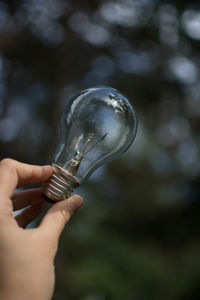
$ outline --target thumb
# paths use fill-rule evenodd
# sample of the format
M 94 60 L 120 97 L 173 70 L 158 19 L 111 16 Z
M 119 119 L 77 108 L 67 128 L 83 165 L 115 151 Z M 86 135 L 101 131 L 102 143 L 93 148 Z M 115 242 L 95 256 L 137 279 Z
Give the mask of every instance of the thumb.
M 81 206 L 83 201 L 81 197 L 78 195 L 74 195 L 69 198 L 65 200 L 61 201 L 59 201 L 55 204 L 48 210 L 41 223 L 39 227 L 39 228 L 45 235 L 48 240 L 52 240 L 57 243 L 57 242 L 64 227 L 69 220 L 73 213 Z

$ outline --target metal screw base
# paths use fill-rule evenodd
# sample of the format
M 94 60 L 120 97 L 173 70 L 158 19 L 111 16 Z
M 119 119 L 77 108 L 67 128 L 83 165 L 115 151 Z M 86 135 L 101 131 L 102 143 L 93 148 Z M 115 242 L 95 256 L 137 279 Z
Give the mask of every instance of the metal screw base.
M 42 189 L 41 189 L 43 194 L 50 199 L 56 202 L 57 201 L 63 200 L 69 197 L 74 189 L 80 185 L 80 182 L 73 176 L 65 170 L 55 164 L 53 164 L 54 172 L 52 176 L 45 182 L 42 185 Z

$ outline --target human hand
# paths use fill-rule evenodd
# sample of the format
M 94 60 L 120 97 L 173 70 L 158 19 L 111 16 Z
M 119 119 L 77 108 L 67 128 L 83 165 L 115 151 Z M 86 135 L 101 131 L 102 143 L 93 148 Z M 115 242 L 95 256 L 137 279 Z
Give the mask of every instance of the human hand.
M 48 179 L 53 171 L 51 166 L 36 166 L 25 164 L 9 159 L 5 159 L 0 162 L 0 299 L 31 300 L 49 300 L 53 294 L 54 284 L 54 258 L 57 250 L 59 237 L 65 225 L 75 210 L 81 206 L 82 200 L 81 196 L 75 195 L 63 201 L 59 201 L 50 208 L 44 217 L 38 228 L 25 230 L 23 228 L 35 218 L 41 210 L 43 203 L 42 196 L 39 189 L 22 191 L 13 194 L 14 189 L 30 184 L 38 184 Z M 29 206 L 24 211 L 15 218 L 13 216 L 13 211 Z

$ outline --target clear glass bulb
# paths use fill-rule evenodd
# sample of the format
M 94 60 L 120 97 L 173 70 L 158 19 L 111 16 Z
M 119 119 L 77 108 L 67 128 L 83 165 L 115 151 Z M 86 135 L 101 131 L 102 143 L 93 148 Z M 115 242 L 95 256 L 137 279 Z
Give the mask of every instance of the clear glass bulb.
M 132 143 L 136 135 L 137 127 L 137 120 L 134 109 L 130 104 L 127 98 L 120 93 L 115 89 L 108 87 L 94 87 L 84 90 L 75 95 L 69 102 L 63 114 L 61 122 L 61 127 L 60 142 L 54 157 L 53 167 L 55 171 L 53 175 L 48 181 L 43 184 L 43 192 L 46 196 L 54 201 L 62 200 L 69 196 L 74 188 L 76 187 L 99 167 L 103 164 L 116 158 L 128 149 Z

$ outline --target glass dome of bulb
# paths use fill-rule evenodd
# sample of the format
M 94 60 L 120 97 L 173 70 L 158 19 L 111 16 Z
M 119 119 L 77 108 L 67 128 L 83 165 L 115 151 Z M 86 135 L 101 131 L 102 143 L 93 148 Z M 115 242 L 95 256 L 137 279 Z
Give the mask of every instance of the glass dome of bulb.
M 64 169 L 67 169 L 69 161 L 78 153 L 82 151 L 83 157 L 75 176 L 81 181 L 88 177 L 92 172 L 102 164 L 114 159 L 125 151 L 131 144 L 135 138 L 137 126 L 137 122 L 134 110 L 125 96 L 124 96 L 115 89 L 107 87 L 94 87 L 82 91 L 73 96 L 69 102 L 63 114 L 61 127 L 61 137 L 59 146 L 55 157 L 54 162 Z
M 79 92 L 69 100 L 62 116 L 60 131 L 60 140 L 53 161 L 53 166 L 55 171 L 51 178 L 44 184 L 42 190 L 45 196 L 56 201 L 64 199 L 69 196 L 74 189 L 100 166 L 118 157 L 129 148 L 135 138 L 137 130 L 137 118 L 134 110 L 127 98 L 115 89 L 108 87 L 92 87 Z

